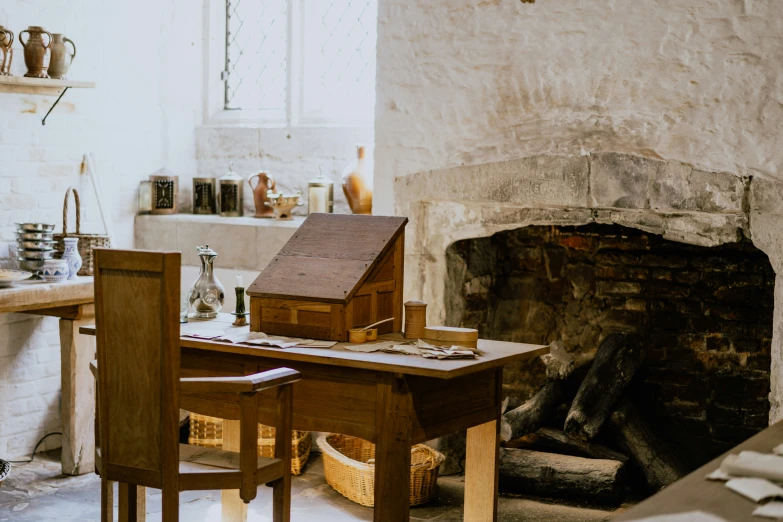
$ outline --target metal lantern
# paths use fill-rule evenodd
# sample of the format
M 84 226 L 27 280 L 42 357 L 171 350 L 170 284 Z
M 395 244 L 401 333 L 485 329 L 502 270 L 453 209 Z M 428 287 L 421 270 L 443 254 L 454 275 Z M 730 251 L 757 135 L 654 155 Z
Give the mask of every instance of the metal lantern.
M 243 215 L 244 200 L 243 195 L 244 179 L 233 171 L 233 164 L 231 163 L 227 174 L 219 179 L 220 189 L 220 215 L 223 217 L 238 217 Z
M 152 197 L 151 200 L 152 205 L 151 214 L 175 214 L 177 210 L 178 176 L 162 176 L 154 175 L 150 177 Z
M 308 186 L 308 215 L 312 213 L 333 213 L 334 197 L 334 183 L 322 173 L 319 176 L 309 181 Z
M 216 197 L 216 182 L 215 178 L 193 178 L 193 214 L 217 214 Z

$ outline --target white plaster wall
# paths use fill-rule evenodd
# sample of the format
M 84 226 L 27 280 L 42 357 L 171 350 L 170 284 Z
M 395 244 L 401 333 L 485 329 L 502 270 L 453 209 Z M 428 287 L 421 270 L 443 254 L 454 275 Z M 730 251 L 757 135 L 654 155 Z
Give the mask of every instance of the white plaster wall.
M 42 25 L 51 31 L 64 33 L 77 43 L 77 55 L 68 77 L 97 82 L 97 89 L 70 89 L 42 127 L 41 120 L 56 98 L 51 96 L 0 93 L 0 266 L 12 265 L 15 221 L 40 221 L 61 224 L 62 200 L 66 187 L 75 185 L 82 197 L 82 232 L 103 232 L 90 180 L 80 173 L 83 153 L 95 152 L 105 193 L 105 205 L 113 224 L 116 246 L 128 248 L 133 246 L 133 218 L 136 212 L 138 182 L 162 167 L 187 173 L 195 168 L 195 143 L 193 128 L 200 117 L 202 76 L 191 67 L 201 56 L 201 9 L 197 3 L 180 0 L 121 2 L 106 0 L 53 0 L 41 3 L 31 0 L 6 0 L 0 4 L 0 23 L 17 33 L 29 25 Z M 18 314 L 0 315 L 0 457 L 10 459 L 28 458 L 36 441 L 44 434 L 60 429 L 60 362 L 57 319 Z M 16 41 L 13 73 L 22 76 L 24 67 L 21 45 Z M 59 446 L 59 437 L 48 438 L 41 449 Z
M 624 151 L 690 163 L 704 169 L 781 178 L 783 115 L 783 22 L 779 0 L 539 0 L 533 5 L 511 0 L 457 0 L 434 2 L 427 0 L 379 0 L 376 128 L 375 213 L 393 213 L 393 178 L 437 168 L 493 162 L 547 153 L 572 154 L 599 151 Z

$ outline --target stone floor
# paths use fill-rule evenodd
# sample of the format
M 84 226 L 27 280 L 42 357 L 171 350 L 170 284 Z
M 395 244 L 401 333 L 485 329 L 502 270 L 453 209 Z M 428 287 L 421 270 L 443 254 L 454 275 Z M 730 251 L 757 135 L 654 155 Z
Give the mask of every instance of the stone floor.
M 99 479 L 93 474 L 76 477 L 65 477 L 60 474 L 59 453 L 38 454 L 32 463 L 14 466 L 11 476 L 0 486 L 0 521 L 27 522 L 77 522 L 99 521 Z M 313 454 L 304 474 L 293 479 L 292 522 L 372 521 L 372 510 L 354 503 L 335 492 L 324 480 L 321 457 Z M 604 508 L 569 505 L 529 498 L 501 496 L 499 503 L 499 522 L 595 522 L 609 520 L 625 509 L 608 510 Z M 446 522 L 462 521 L 463 478 L 458 475 L 439 478 L 439 489 L 435 499 L 426 505 L 411 509 L 411 520 Z M 190 522 L 220 521 L 220 491 L 215 491 L 181 493 L 180 520 Z M 252 522 L 271 522 L 271 489 L 262 486 L 256 499 L 250 504 L 248 520 Z M 159 491 L 150 489 L 147 496 L 148 522 L 160 521 L 161 499 Z

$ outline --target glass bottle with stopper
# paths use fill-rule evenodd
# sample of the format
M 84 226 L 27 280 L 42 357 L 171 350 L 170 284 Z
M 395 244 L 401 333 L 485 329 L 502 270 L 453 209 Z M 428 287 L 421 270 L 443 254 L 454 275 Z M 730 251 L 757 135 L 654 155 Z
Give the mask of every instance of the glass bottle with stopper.
M 194 317 L 199 318 L 215 318 L 222 307 L 225 299 L 224 288 L 214 273 L 213 263 L 218 254 L 207 245 L 196 247 L 201 261 L 201 270 L 198 278 L 192 287 L 189 302 L 191 307 L 195 313 Z

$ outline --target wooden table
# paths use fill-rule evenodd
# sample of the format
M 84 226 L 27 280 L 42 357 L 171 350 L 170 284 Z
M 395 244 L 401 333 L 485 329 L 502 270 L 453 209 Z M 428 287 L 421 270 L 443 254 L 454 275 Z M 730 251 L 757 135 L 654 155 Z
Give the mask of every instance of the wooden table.
M 723 482 L 705 480 L 706 475 L 719 468 L 726 454 L 749 450 L 771 454 L 772 449 L 783 442 L 783 420 L 763 431 L 721 456 L 710 462 L 631 509 L 615 520 L 619 522 L 624 521 L 632 521 L 656 515 L 673 514 L 699 510 L 721 517 L 730 522 L 757 522 L 765 519 L 751 516 L 752 511 L 758 506 L 751 501 L 727 489 Z
M 464 429 L 468 429 L 464 519 L 470 522 L 489 522 L 497 519 L 498 437 L 501 402 L 502 368 L 506 364 L 548 353 L 548 347 L 482 340 L 477 345 L 486 353 L 474 360 L 430 360 L 417 356 L 382 353 L 361 353 L 345 350 L 343 343 L 327 349 L 257 347 L 181 337 L 182 376 L 244 375 L 284 366 L 301 371 L 303 378 L 294 387 L 293 428 L 297 430 L 334 432 L 363 438 L 376 444 L 376 465 L 374 521 L 379 522 L 409 521 L 410 450 L 412 445 Z M 182 395 L 181 408 L 225 419 L 239 419 L 237 397 L 214 395 L 189 396 Z M 246 508 L 235 492 L 223 492 L 224 520 L 244 520 Z M 224 449 L 238 450 L 238 421 L 225 421 L 224 426 Z M 274 424 L 274 396 L 270 393 L 262 398 L 259 416 L 261 424 Z M 232 316 L 221 316 L 217 321 L 188 323 L 181 328 L 183 332 L 213 328 Z M 94 334 L 94 327 L 81 329 L 81 333 Z
M 62 398 L 61 408 L 63 428 L 62 443 L 62 474 L 77 475 L 94 471 L 94 433 L 91 420 L 94 416 L 94 386 L 88 363 L 95 358 L 94 340 L 77 335 L 79 327 L 94 323 L 93 277 L 77 277 L 77 279 L 59 283 L 31 282 L 17 283 L 10 288 L 0 289 L 0 313 L 15 312 L 60 317 L 61 374 Z

